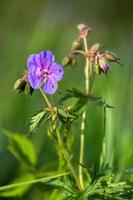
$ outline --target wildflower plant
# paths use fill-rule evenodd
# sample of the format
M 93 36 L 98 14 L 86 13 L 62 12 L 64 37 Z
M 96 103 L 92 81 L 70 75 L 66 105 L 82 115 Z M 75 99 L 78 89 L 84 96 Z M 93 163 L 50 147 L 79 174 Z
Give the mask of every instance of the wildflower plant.
M 106 154 L 105 150 L 106 142 L 105 138 L 107 133 L 104 130 L 103 141 L 103 147 L 100 156 L 98 170 L 95 170 L 95 165 L 90 168 L 87 167 L 84 162 L 85 137 L 85 131 L 86 127 L 88 102 L 100 106 L 104 113 L 104 127 L 106 122 L 106 115 L 107 109 L 113 109 L 113 106 L 109 105 L 105 100 L 100 97 L 94 96 L 92 90 L 96 75 L 100 77 L 104 75 L 108 76 L 111 66 L 110 67 L 111 62 L 115 62 L 121 65 L 119 57 L 110 51 L 105 51 L 100 43 L 96 43 L 89 47 L 87 40 L 91 32 L 91 28 L 84 24 L 80 24 L 77 26 L 78 32 L 77 37 L 72 43 L 70 50 L 63 60 L 62 64 L 58 64 L 55 60 L 54 54 L 50 51 L 46 50 L 30 55 L 27 60 L 27 68 L 22 77 L 16 81 L 13 89 L 19 93 L 24 92 L 29 95 L 35 95 L 34 90 L 40 90 L 45 102 L 45 106 L 38 112 L 31 116 L 30 120 L 29 129 L 30 133 L 35 132 L 40 125 L 45 123 L 47 129 L 48 137 L 55 142 L 58 158 L 58 168 L 55 174 L 47 177 L 41 177 L 35 172 L 37 160 L 34 150 L 33 145 L 29 139 L 16 134 L 12 134 L 6 132 L 9 142 L 9 150 L 18 160 L 23 161 L 29 166 L 30 172 L 24 180 L 19 181 L 19 180 L 6 186 L 0 186 L 0 195 L 8 197 L 13 196 L 20 196 L 30 189 L 31 185 L 38 183 L 42 183 L 44 187 L 46 186 L 51 188 L 50 200 L 55 199 L 83 200 L 84 199 L 133 199 L 133 184 L 132 173 L 126 170 L 121 172 L 111 166 L 105 161 Z M 85 61 L 84 74 L 84 91 L 74 88 L 70 89 L 63 93 L 59 100 L 59 104 L 55 105 L 51 104 L 48 96 L 58 92 L 58 81 L 61 85 L 65 72 L 65 68 L 70 65 L 74 65 L 78 55 L 82 55 Z M 75 164 L 72 148 L 74 141 L 72 140 L 70 145 L 69 139 L 71 140 L 73 133 L 70 133 L 76 121 L 80 122 L 80 130 L 76 130 L 80 133 L 79 156 L 79 162 Z M 65 102 L 72 98 L 76 99 L 74 105 L 65 106 Z

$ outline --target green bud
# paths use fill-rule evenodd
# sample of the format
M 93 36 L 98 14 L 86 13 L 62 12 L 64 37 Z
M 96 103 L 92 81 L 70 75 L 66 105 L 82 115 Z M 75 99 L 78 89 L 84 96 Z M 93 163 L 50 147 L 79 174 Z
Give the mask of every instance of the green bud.
M 78 63 L 77 62 L 76 59 L 72 59 L 71 61 L 71 65 L 74 66 Z
M 63 59 L 62 64 L 63 66 L 67 66 L 70 65 L 74 66 L 76 63 L 75 55 L 72 53 L 70 54 Z
M 109 61 L 116 62 L 121 59 L 118 58 L 120 57 L 118 57 L 113 53 L 109 51 L 107 51 L 105 53 L 106 57 L 108 60 Z
M 72 52 L 74 50 L 81 50 L 82 48 L 81 40 L 79 39 L 75 39 L 77 40 L 73 41 L 71 48 Z
M 13 89 L 13 90 L 19 93 L 24 92 L 25 92 L 26 95 L 32 95 L 32 94 L 34 90 L 30 85 L 28 82 L 29 81 L 26 81 L 25 77 L 18 79 L 15 83 Z
M 103 48 L 102 47 L 99 43 L 96 43 L 92 45 L 90 49 L 93 51 L 99 51 Z
M 15 83 L 13 89 L 13 90 L 18 92 L 19 93 L 23 92 L 25 89 L 25 87 L 27 83 L 24 79 L 18 79 Z
M 98 75 L 102 74 L 101 73 L 101 67 L 100 69 L 99 65 L 95 64 L 94 67 L 95 73 Z
M 29 95 L 33 95 L 32 94 L 34 90 L 30 85 L 29 83 L 26 83 L 25 90 L 24 91 L 27 96 Z
M 62 65 L 65 66 L 69 65 L 71 61 L 71 57 L 70 59 L 67 55 L 66 58 L 65 56 L 62 62 Z

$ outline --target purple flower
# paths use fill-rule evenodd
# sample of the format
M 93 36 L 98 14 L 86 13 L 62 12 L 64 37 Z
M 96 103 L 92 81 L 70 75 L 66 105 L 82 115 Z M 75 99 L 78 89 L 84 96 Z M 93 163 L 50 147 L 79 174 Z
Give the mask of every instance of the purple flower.
M 30 84 L 33 89 L 40 89 L 38 88 L 42 87 L 43 91 L 48 94 L 52 94 L 55 93 L 58 87 L 58 81 L 59 81 L 63 78 L 64 72 L 64 71 L 63 67 L 59 64 L 55 62 L 55 58 L 53 53 L 52 52 L 48 50 L 49 51 L 41 51 L 41 52 L 37 54 L 33 54 L 29 56 L 27 61 L 28 75 L 28 80 Z

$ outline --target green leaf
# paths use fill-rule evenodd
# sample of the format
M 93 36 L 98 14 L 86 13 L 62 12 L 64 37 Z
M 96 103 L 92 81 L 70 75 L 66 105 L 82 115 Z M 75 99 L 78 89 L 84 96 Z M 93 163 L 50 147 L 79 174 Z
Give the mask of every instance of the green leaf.
M 33 166 L 35 165 L 37 161 L 37 157 L 34 145 L 33 144 L 29 139 L 24 136 L 20 134 L 15 133 L 7 131 L 5 132 L 7 133 L 5 133 L 8 139 L 8 149 L 18 160 L 27 165 L 32 167 Z
M 92 95 L 90 96 L 89 97 L 89 101 L 90 101 L 95 104 L 99 106 L 110 108 L 114 108 L 114 107 L 106 103 L 106 101 L 100 97 L 97 97 Z
M 67 90 L 63 97 L 62 97 L 60 102 L 62 103 L 67 100 L 71 98 L 75 98 L 78 99 L 74 106 L 73 105 L 73 109 L 76 113 L 78 110 L 78 112 L 83 110 L 85 105 L 87 105 L 88 102 L 91 102 L 99 106 L 110 108 L 112 108 L 114 107 L 110 105 L 105 102 L 105 100 L 104 100 L 100 97 L 93 96 L 92 94 L 87 95 L 80 91 L 74 88 L 71 90 Z
M 68 130 L 69 130 L 71 126 L 78 117 L 71 109 L 65 108 L 63 109 L 58 109 L 58 117 L 63 126 Z
M 33 180 L 34 177 L 33 174 L 25 174 L 21 175 L 22 176 L 16 178 L 10 185 L 6 186 L 5 185 L 5 189 L 3 188 L 4 189 L 0 191 L 0 196 L 7 197 L 21 197 L 23 195 L 30 189 L 31 185 L 32 184 L 27 185 L 23 185 L 11 188 L 9 187 L 8 186 L 16 184 L 18 181 L 18 183 L 23 181 L 32 180 Z M 1 189 L 3 186 L 0 188 Z
M 60 101 L 61 103 L 69 99 L 70 98 L 82 98 L 84 95 L 81 91 L 75 88 L 72 88 L 72 90 L 66 90 L 66 94 L 65 92 L 64 96 L 62 96 Z
M 45 119 L 45 121 L 49 119 L 46 117 L 47 110 L 42 110 L 37 112 L 33 115 L 32 116 L 30 119 L 30 133 L 36 130 L 36 128 L 38 128 L 40 126 L 44 119 Z

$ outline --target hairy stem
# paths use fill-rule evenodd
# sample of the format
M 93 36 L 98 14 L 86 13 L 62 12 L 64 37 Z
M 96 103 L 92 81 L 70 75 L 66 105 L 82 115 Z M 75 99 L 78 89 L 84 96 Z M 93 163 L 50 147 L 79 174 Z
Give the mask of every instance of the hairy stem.
M 40 90 L 40 91 L 48 107 L 51 108 L 52 107 L 46 95 L 43 91 L 41 87 Z

